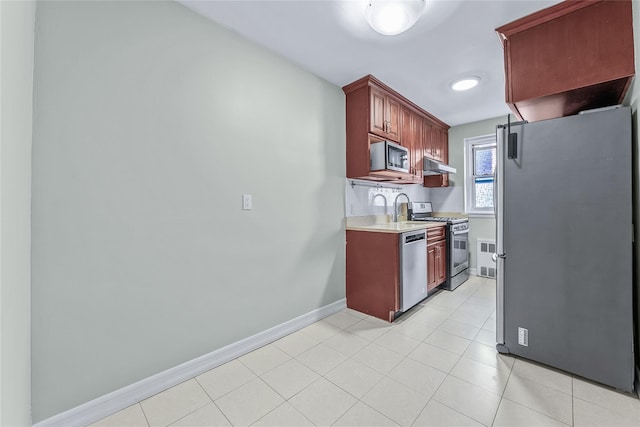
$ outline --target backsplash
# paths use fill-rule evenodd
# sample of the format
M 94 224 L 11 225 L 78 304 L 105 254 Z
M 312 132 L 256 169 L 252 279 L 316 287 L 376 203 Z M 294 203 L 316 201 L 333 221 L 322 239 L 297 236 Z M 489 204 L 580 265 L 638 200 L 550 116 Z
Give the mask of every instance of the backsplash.
M 352 179 L 346 179 L 345 184 L 345 197 L 346 217 L 393 214 L 393 206 L 395 198 L 401 193 L 406 193 L 412 202 L 419 202 L 430 201 L 430 195 L 431 189 L 415 184 L 402 185 L 389 183 L 379 183 L 372 181 L 368 181 Z M 397 202 L 406 202 L 405 198 L 401 196 Z M 434 211 L 437 207 L 434 203 Z
M 445 212 L 464 212 L 464 190 L 462 186 L 451 186 L 444 188 L 431 188 L 429 194 L 434 210 L 434 211 Z

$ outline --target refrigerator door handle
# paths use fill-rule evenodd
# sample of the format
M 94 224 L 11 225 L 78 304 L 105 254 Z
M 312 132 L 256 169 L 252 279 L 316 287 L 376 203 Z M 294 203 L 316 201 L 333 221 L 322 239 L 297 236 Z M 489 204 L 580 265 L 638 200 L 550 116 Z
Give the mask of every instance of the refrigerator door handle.
M 518 156 L 517 151 L 517 134 L 511 132 L 511 126 L 510 115 L 508 116 L 507 133 L 507 159 L 517 159 Z
M 513 133 L 509 133 L 508 140 L 508 156 L 506 156 L 510 159 L 517 159 L 518 156 L 517 151 L 517 134 Z
M 504 192 L 504 185 L 503 176 L 504 172 L 505 142 L 505 126 L 498 126 L 496 130 L 496 162 L 494 195 L 495 201 L 494 206 L 496 222 L 496 266 L 497 270 L 496 279 L 496 341 L 498 350 L 504 346 L 504 265 L 506 256 L 504 252 L 503 239 Z

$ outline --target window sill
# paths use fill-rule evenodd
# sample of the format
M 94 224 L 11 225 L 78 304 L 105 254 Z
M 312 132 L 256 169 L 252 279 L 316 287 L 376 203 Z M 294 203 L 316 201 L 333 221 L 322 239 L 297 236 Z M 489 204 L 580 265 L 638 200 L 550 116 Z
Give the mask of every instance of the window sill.
M 476 218 L 491 219 L 495 219 L 495 214 L 493 213 L 486 213 L 472 212 L 468 212 L 467 214 L 469 218 Z

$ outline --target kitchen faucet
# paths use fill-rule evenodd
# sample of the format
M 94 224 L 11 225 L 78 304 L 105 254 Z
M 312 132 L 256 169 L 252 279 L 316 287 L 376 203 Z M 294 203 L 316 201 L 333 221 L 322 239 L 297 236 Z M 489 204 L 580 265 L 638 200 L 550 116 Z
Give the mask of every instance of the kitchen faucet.
M 404 193 L 399 193 L 396 197 L 394 201 L 394 210 L 393 221 L 396 222 L 398 221 L 397 204 L 398 198 L 401 196 L 405 196 L 405 197 L 407 200 L 408 206 L 411 203 L 408 195 Z
M 375 194 L 372 199 L 372 203 L 377 197 L 382 197 L 384 201 L 384 212 L 386 216 L 387 214 L 387 200 L 385 196 L 383 194 L 379 193 L 377 194 Z

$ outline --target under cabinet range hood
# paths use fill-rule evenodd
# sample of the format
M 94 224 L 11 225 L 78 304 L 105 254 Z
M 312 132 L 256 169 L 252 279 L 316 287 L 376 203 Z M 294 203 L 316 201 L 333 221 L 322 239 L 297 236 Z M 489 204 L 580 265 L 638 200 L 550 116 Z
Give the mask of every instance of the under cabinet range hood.
M 456 169 L 450 166 L 424 156 L 423 161 L 423 175 L 438 175 L 450 173 L 456 173 Z

